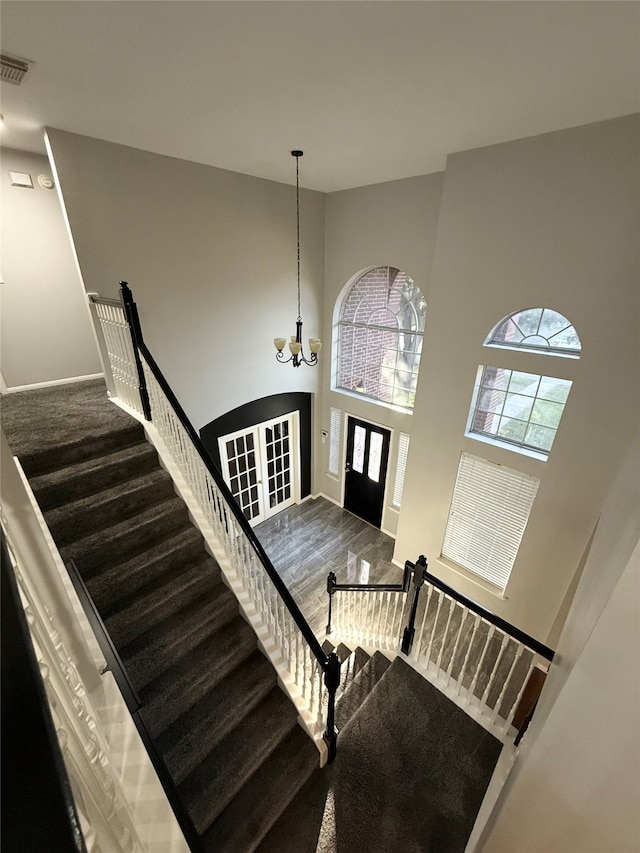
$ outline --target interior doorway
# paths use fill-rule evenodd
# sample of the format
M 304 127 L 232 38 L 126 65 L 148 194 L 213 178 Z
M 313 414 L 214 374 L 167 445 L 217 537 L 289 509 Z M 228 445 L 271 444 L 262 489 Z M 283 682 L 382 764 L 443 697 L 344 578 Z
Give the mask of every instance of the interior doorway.
M 382 517 L 391 431 L 349 416 L 347 427 L 344 508 L 380 529 Z
M 295 503 L 299 498 L 299 417 L 297 411 L 221 437 L 218 440 L 223 477 L 249 523 L 254 526 Z

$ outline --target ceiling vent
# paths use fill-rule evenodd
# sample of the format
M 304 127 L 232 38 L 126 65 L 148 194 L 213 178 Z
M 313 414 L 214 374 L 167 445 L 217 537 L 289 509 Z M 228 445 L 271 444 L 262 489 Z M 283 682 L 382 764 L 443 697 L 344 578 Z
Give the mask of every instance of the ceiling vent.
M 28 62 L 20 59 L 3 54 L 0 54 L 0 68 L 1 66 L 0 80 L 11 83 L 19 86 L 30 67 Z

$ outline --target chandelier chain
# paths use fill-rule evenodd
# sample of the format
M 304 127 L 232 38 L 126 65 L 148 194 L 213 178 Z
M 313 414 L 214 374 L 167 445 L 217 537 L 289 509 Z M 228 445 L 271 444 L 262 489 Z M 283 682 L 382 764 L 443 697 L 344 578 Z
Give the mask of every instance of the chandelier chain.
M 298 314 L 297 320 L 301 320 L 300 291 L 300 213 L 299 190 L 299 155 L 295 155 L 296 163 L 296 223 L 297 245 L 297 288 Z

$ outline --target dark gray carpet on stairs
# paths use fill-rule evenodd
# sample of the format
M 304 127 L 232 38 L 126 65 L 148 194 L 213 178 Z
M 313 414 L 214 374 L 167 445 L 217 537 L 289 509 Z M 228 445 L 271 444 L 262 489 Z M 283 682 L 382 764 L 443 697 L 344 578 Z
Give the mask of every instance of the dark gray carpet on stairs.
M 208 853 L 316 853 L 462 853 L 502 745 L 398 658 L 391 666 L 385 656 L 339 646 L 337 652 L 343 663 L 336 717 L 340 731 L 338 755 L 333 765 L 319 771 L 317 748 L 297 724 L 295 710 L 277 684 L 275 670 L 258 649 L 255 633 L 240 615 L 237 601 L 223 582 L 217 562 L 206 553 L 202 539 L 137 422 L 107 400 L 105 384 L 98 380 L 2 397 L 2 424 L 14 453 L 18 454 L 65 561 L 74 560 L 115 644 L 142 702 L 142 717 Z
M 144 435 L 142 426 L 107 399 L 105 383 L 92 381 L 9 395 L 2 399 L 2 424 L 14 454 L 18 456 L 65 562 L 74 561 L 96 605 L 142 703 L 142 717 L 200 837 L 203 851 L 247 853 L 251 852 L 318 766 L 318 749 L 298 725 L 295 708 L 278 686 L 275 670 L 258 649 L 256 635 L 240 615 L 237 600 L 224 583 L 217 562 L 205 551 L 202 537 L 189 521 L 187 510 Z
M 336 762 L 311 778 L 259 847 L 259 853 L 446 853 L 463 852 L 502 746 L 498 741 L 399 658 L 384 673 L 340 734 Z

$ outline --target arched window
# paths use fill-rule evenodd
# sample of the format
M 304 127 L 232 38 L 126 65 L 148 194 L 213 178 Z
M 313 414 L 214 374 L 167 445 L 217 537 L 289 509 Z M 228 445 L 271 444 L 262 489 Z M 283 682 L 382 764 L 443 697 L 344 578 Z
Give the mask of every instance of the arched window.
M 533 308 L 517 311 L 500 321 L 485 341 L 485 345 L 518 348 L 539 352 L 550 352 L 579 357 L 581 350 L 581 343 L 575 328 L 566 317 L 554 310 L 547 308 Z
M 426 311 L 426 300 L 415 282 L 405 273 L 393 267 L 377 267 L 365 273 L 354 282 L 343 301 L 339 319 L 339 336 L 336 384 L 338 388 L 356 392 L 380 402 L 408 409 L 413 409 L 421 353 Z

